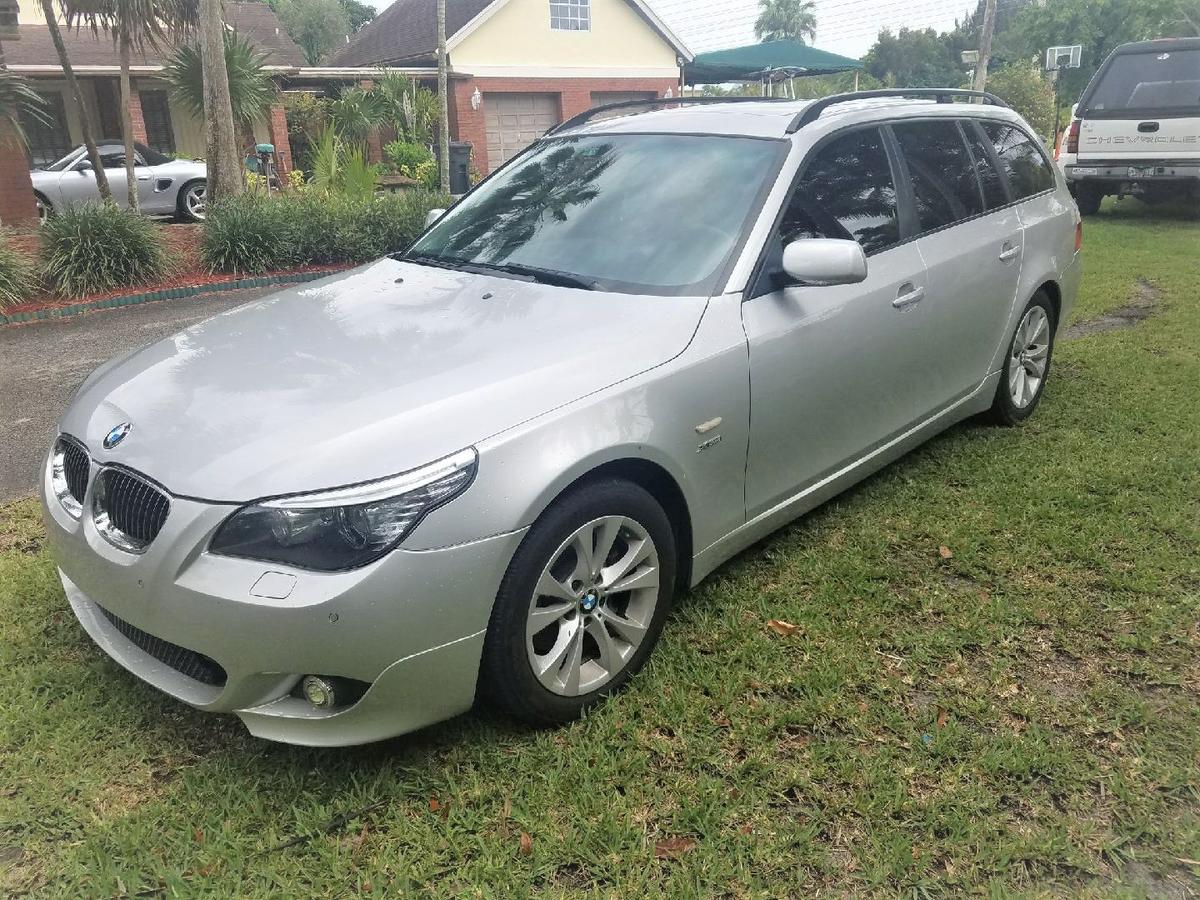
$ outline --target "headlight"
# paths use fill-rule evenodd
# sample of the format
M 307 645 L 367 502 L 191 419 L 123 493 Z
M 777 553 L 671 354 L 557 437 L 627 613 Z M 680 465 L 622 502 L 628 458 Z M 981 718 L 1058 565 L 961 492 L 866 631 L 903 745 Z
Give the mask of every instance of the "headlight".
M 366 565 L 392 550 L 415 528 L 426 514 L 462 493 L 470 484 L 477 469 L 477 453 L 472 447 L 439 461 L 394 477 L 311 494 L 289 496 L 261 501 L 241 508 L 224 522 L 210 544 L 211 553 L 284 563 L 296 567 L 326 571 L 346 570 Z

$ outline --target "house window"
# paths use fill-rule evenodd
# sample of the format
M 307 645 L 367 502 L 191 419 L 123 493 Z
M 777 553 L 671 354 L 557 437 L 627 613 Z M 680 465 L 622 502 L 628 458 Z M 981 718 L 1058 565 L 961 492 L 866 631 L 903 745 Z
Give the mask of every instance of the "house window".
M 551 0 L 550 5 L 551 26 L 552 30 L 590 31 L 590 15 L 589 0 Z
M 46 102 L 46 111 L 49 121 L 49 125 L 22 113 L 21 124 L 28 140 L 28 149 L 31 163 L 35 166 L 46 166 L 67 155 L 73 147 L 68 130 L 63 96 L 61 92 L 45 92 L 40 94 Z
M 175 152 L 175 144 L 166 90 L 144 90 L 139 92 L 148 146 L 155 150 L 168 155 Z

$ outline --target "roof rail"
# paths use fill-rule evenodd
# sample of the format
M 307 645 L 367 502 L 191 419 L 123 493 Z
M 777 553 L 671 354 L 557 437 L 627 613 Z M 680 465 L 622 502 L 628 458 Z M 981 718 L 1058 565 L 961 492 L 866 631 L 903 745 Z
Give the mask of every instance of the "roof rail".
M 823 111 L 833 105 L 858 100 L 893 97 L 898 98 L 936 98 L 938 103 L 948 103 L 952 97 L 971 97 L 983 99 L 986 103 L 1007 108 L 1009 106 L 1001 99 L 990 92 L 948 88 L 915 88 L 911 89 L 887 89 L 852 92 L 828 96 L 815 100 L 796 116 L 785 131 L 790 135 L 818 119 Z
M 637 99 L 616 102 L 590 108 L 547 130 L 546 135 L 584 124 L 599 113 L 626 108 L 634 109 L 659 107 L 679 104 L 698 105 L 718 103 L 767 102 L 797 102 L 786 98 L 755 97 L 749 96 L 689 96 L 683 97 Z

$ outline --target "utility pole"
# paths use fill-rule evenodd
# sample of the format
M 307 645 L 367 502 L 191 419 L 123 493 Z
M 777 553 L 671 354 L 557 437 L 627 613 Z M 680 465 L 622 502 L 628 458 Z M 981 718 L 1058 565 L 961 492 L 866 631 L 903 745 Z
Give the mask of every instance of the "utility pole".
M 448 194 L 450 190 L 449 131 L 448 118 L 448 74 L 446 36 L 446 0 L 437 0 L 437 34 L 438 92 L 440 104 L 440 117 L 438 142 L 439 148 L 439 182 L 441 190 Z
M 979 55 L 974 76 L 973 90 L 982 91 L 986 90 L 987 72 L 995 23 L 996 9 L 996 0 L 985 0 L 984 18 L 981 31 L 979 47 Z

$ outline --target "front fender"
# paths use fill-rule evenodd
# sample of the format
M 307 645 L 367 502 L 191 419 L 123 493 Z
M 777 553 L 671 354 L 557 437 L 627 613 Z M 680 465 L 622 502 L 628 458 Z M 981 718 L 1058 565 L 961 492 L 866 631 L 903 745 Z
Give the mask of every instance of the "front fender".
M 688 348 L 671 361 L 479 443 L 479 473 L 471 488 L 461 497 L 430 514 L 405 545 L 409 550 L 441 547 L 530 526 L 568 486 L 605 464 L 629 458 L 657 464 L 675 480 L 686 502 L 692 525 L 691 546 L 704 548 L 745 521 L 744 482 L 749 420 L 749 397 L 747 349 L 740 322 L 740 295 L 728 295 L 712 299 Z M 698 433 L 696 428 L 720 418 L 720 424 Z

